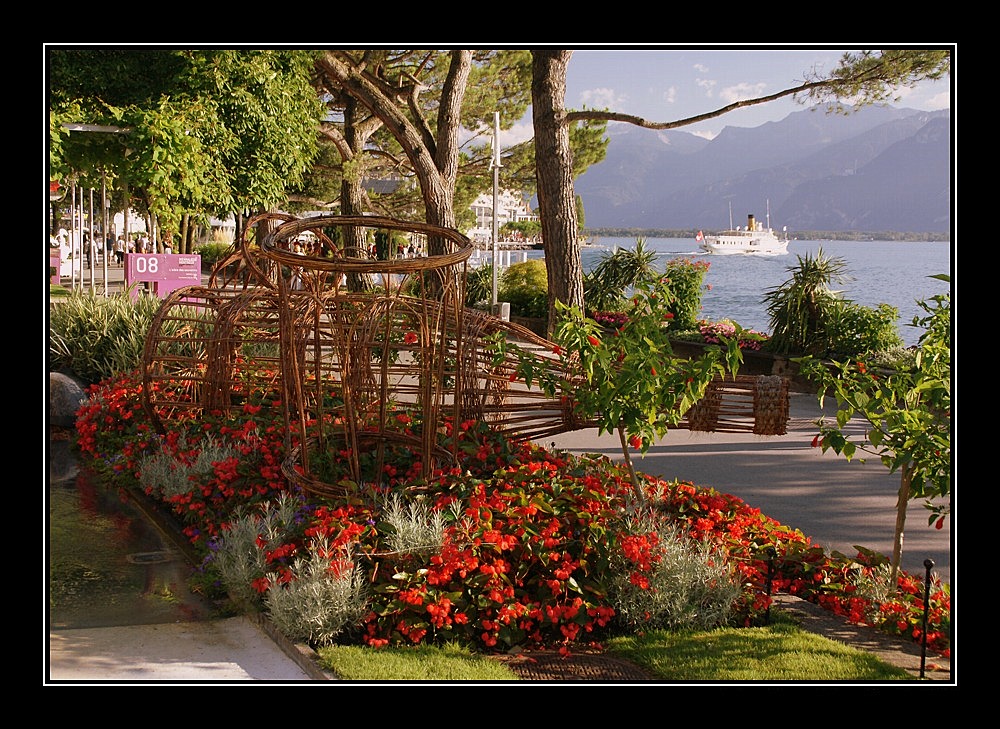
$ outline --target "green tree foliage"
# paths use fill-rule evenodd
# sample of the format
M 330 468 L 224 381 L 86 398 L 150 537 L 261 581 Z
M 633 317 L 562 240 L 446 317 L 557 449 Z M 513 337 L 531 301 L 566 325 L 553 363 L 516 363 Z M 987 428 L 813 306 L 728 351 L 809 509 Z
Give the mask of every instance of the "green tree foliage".
M 874 454 L 893 473 L 900 472 L 891 578 L 894 585 L 902 552 L 907 505 L 912 498 L 923 498 L 930 513 L 929 521 L 941 529 L 951 504 L 933 500 L 951 499 L 951 441 L 952 419 L 951 386 L 951 316 L 950 295 L 946 293 L 918 303 L 927 316 L 914 318 L 913 325 L 925 329 L 919 340 L 914 369 L 907 371 L 877 371 L 861 360 L 828 363 L 811 357 L 799 358 L 801 372 L 818 384 L 820 406 L 829 391 L 835 396 L 838 408 L 835 425 L 823 421 L 813 444 L 852 459 L 858 452 Z M 856 416 L 863 418 L 869 426 L 859 444 L 852 439 L 847 425 Z M 950 276 L 939 275 L 934 277 L 947 282 Z
M 298 183 L 316 151 L 316 131 L 323 109 L 309 81 L 312 53 L 281 50 L 156 50 L 54 49 L 49 52 L 50 130 L 50 167 L 54 179 L 75 175 L 87 186 L 100 187 L 101 172 L 119 195 L 119 210 L 127 205 L 121 195 L 128 188 L 128 205 L 156 216 L 163 228 L 176 230 L 183 213 L 204 215 L 267 208 L 284 199 L 286 185 Z M 109 125 L 123 131 L 115 133 L 68 132 L 65 124 Z
M 514 233 L 518 233 L 525 238 L 531 238 L 540 235 L 541 231 L 541 225 L 539 221 L 535 220 L 526 220 L 522 221 L 513 221 L 505 223 L 501 226 L 499 230 L 501 237 L 509 236 Z
M 483 141 L 495 112 L 499 112 L 501 128 L 507 129 L 522 117 L 527 107 L 527 75 L 524 51 L 384 50 L 332 50 L 324 52 L 317 63 L 317 75 L 334 108 L 346 106 L 348 97 L 357 100 L 373 120 L 362 166 L 372 177 L 381 175 L 399 180 L 417 180 L 419 184 L 401 185 L 394 194 L 408 199 L 404 205 L 393 203 L 397 209 L 409 209 L 413 215 L 422 203 L 425 221 L 454 228 L 456 210 L 464 210 L 489 182 L 490 141 Z M 350 149 L 355 159 L 362 148 L 355 146 Z M 462 130 L 471 134 L 465 142 L 460 140 Z M 376 138 L 375 130 L 384 126 L 384 132 Z
M 535 359 L 521 355 L 518 371 L 530 388 L 535 383 L 550 397 L 565 397 L 572 406 L 573 414 L 583 422 L 596 421 L 601 433 L 618 433 L 623 453 L 637 496 L 641 496 L 637 474 L 631 460 L 630 449 L 645 453 L 652 444 L 666 435 L 704 395 L 710 382 L 717 376 L 736 375 L 742 362 L 742 354 L 737 344 L 740 332 L 731 339 L 722 338 L 723 346 L 710 346 L 700 359 L 675 356 L 670 341 L 674 315 L 670 308 L 674 298 L 669 289 L 669 281 L 664 277 L 638 283 L 636 292 L 630 300 L 627 321 L 612 334 L 606 334 L 597 322 L 585 316 L 580 310 L 561 307 L 558 327 L 553 337 L 562 366 L 558 369 L 537 370 Z M 505 340 L 498 338 L 494 343 L 501 358 L 506 354 Z
M 842 99 L 849 99 L 852 107 L 900 101 L 899 89 L 907 87 L 911 88 L 922 80 L 937 80 L 951 73 L 951 51 L 945 49 L 937 50 L 891 49 L 848 52 L 842 56 L 840 65 L 827 77 L 822 77 L 813 72 L 806 75 L 805 90 L 800 92 L 802 100 L 808 99 L 814 102 L 828 103 L 830 110 L 840 113 L 850 113 L 841 103 Z

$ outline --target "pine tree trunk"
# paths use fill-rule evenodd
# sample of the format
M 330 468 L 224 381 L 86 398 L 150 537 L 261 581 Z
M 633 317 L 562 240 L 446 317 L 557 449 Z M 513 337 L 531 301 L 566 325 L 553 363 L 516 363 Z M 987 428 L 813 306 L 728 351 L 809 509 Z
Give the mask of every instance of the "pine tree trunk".
M 572 51 L 532 51 L 532 101 L 538 201 L 548 283 L 548 335 L 552 335 L 557 325 L 556 300 L 583 310 L 583 280 L 572 172 L 572 154 L 569 142 L 569 130 L 565 120 L 566 71 Z

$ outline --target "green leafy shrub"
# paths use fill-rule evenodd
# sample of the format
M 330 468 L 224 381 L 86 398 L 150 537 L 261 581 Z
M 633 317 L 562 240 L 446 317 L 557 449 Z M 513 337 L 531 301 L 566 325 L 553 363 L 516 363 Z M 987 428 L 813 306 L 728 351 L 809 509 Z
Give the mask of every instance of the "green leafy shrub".
M 599 262 L 584 278 L 584 302 L 588 312 L 619 312 L 624 309 L 631 291 L 637 284 L 656 280 L 662 274 L 655 266 L 657 252 L 645 248 L 644 239 L 638 238 L 633 249 L 618 249 L 611 253 L 604 253 Z
M 233 248 L 230 244 L 215 242 L 211 242 L 195 246 L 194 253 L 201 256 L 201 263 L 203 268 L 212 268 Z
M 69 371 L 87 383 L 94 384 L 106 378 L 134 370 L 141 365 L 146 338 L 154 318 L 162 302 L 154 296 L 139 295 L 134 302 L 126 292 L 107 297 L 89 291 L 75 290 L 58 302 L 50 305 L 49 328 L 49 370 L 54 371 Z
M 468 271 L 466 279 L 465 302 L 467 306 L 472 307 L 483 302 L 492 302 L 493 282 L 493 264 L 484 264 Z M 500 289 L 498 280 L 498 297 Z
M 672 326 L 678 330 L 697 328 L 697 322 L 701 315 L 701 299 L 705 276 L 711 264 L 705 261 L 693 261 L 684 257 L 667 261 L 664 277 L 667 281 L 672 300 L 667 309 L 674 315 Z
M 645 248 L 644 239 L 638 238 L 634 249 L 620 249 L 603 257 L 590 273 L 584 277 L 584 299 L 586 311 L 599 322 L 598 316 L 627 310 L 630 298 L 638 289 L 646 289 L 658 284 L 666 289 L 669 300 L 668 309 L 673 315 L 672 327 L 678 330 L 696 329 L 701 310 L 701 301 L 704 279 L 710 264 L 704 261 L 693 261 L 687 258 L 669 259 L 662 273 L 656 266 L 657 253 Z
M 510 303 L 511 314 L 524 317 L 548 318 L 548 290 L 547 275 L 544 260 L 532 259 L 513 264 L 503 271 L 498 284 L 498 299 Z
M 768 350 L 780 354 L 799 353 L 824 355 L 829 348 L 828 322 L 835 314 L 841 302 L 840 292 L 832 289 L 832 284 L 847 281 L 846 262 L 841 258 L 825 256 L 821 247 L 815 257 L 809 254 L 797 256 L 797 265 L 788 267 L 791 277 L 779 285 L 770 289 L 765 293 L 764 300 L 768 314 L 771 333 Z
M 841 292 L 831 287 L 849 280 L 845 259 L 825 256 L 821 247 L 815 257 L 808 254 L 798 257 L 797 264 L 788 268 L 791 277 L 778 286 L 767 291 L 764 300 L 770 318 L 771 336 L 766 349 L 779 354 L 793 353 L 829 357 L 850 357 L 898 349 L 904 344 L 897 327 L 899 309 L 883 303 L 874 308 L 866 307 L 842 298 Z
M 867 307 L 851 302 L 844 301 L 832 309 L 826 328 L 829 345 L 829 357 L 855 357 L 859 355 L 896 349 L 904 344 L 897 327 L 899 315 L 898 309 L 888 304 L 883 303 L 874 308 Z

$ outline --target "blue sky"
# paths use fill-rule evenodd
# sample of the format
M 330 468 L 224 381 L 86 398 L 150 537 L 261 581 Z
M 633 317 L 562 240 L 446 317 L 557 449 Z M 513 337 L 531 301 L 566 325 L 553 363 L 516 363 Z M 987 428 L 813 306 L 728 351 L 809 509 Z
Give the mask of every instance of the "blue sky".
M 735 101 L 773 93 L 803 83 L 806 73 L 814 69 L 824 74 L 835 68 L 844 52 L 851 49 L 845 46 L 807 47 L 756 46 L 734 47 L 730 45 L 723 48 L 667 46 L 646 47 L 626 46 L 574 50 L 568 66 L 566 104 L 570 108 L 607 108 L 662 122 L 677 120 L 714 110 Z M 682 131 L 713 138 L 726 126 L 754 127 L 806 108 L 790 99 L 783 99 L 728 113 L 713 120 L 683 127 Z M 949 108 L 954 78 L 948 78 L 935 82 L 926 82 L 913 89 L 899 89 L 899 106 L 931 111 Z M 530 116 L 510 132 L 510 139 L 523 139 L 530 135 Z M 950 44 L 926 44 L 932 48 Z

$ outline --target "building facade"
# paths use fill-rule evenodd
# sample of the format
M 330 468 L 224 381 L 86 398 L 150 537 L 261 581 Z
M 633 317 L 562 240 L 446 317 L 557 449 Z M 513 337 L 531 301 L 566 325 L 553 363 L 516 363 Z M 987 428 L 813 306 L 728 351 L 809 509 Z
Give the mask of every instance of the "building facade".
M 497 225 L 498 229 L 508 222 L 538 221 L 538 215 L 533 213 L 528 203 L 520 192 L 508 190 L 503 190 L 498 193 L 497 208 Z M 476 217 L 476 225 L 465 233 L 475 243 L 484 243 L 492 240 L 494 207 L 492 193 L 483 193 L 476 198 L 471 207 Z

